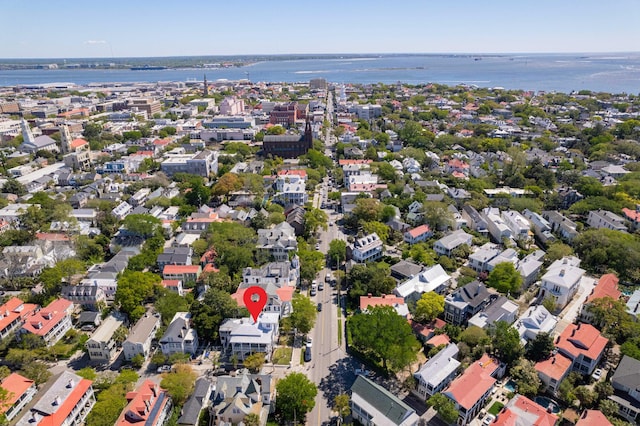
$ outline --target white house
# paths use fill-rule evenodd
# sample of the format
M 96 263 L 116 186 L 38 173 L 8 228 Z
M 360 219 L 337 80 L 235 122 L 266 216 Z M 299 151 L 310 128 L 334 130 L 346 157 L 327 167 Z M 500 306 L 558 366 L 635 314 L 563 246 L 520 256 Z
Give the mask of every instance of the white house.
M 444 348 L 424 364 L 414 375 L 416 382 L 416 389 L 412 391 L 425 401 L 435 394 L 441 392 L 455 377 L 460 363 L 456 358 L 459 352 L 457 345 L 452 342 Z
M 151 348 L 151 344 L 156 332 L 160 326 L 160 314 L 147 312 L 134 326 L 122 346 L 125 360 L 129 361 L 137 355 L 141 355 L 146 359 L 150 352 Z
M 520 336 L 521 342 L 524 346 L 528 341 L 535 339 L 538 333 L 544 332 L 550 335 L 553 331 L 558 321 L 557 317 L 553 315 L 542 305 L 535 305 L 529 307 L 518 319 L 514 325 Z
M 177 312 L 168 327 L 165 333 L 159 342 L 162 352 L 165 356 L 169 356 L 175 353 L 186 353 L 195 354 L 198 348 L 199 343 L 198 338 L 197 331 L 191 327 L 191 313 L 187 312 Z
M 422 294 L 431 291 L 442 294 L 449 285 L 451 278 L 442 267 L 440 264 L 436 264 L 406 281 L 394 289 L 394 293 L 398 296 L 403 298 L 416 300 L 420 298 Z
M 439 255 L 450 256 L 452 251 L 464 244 L 470 247 L 472 244 L 472 236 L 468 234 L 462 230 L 457 230 L 452 232 L 448 235 L 444 237 L 439 240 L 434 244 L 434 248 L 435 252 Z
M 85 344 L 90 360 L 94 362 L 109 363 L 117 352 L 117 343 L 113 338 L 117 329 L 125 324 L 125 320 L 124 316 L 113 313 L 107 317 Z
M 580 261 L 577 257 L 571 256 L 557 260 L 550 265 L 546 274 L 542 277 L 541 290 L 541 294 L 542 298 L 548 298 L 553 297 L 556 303 L 556 307 L 562 308 L 568 304 L 577 291 L 581 280 L 586 271 L 580 268 L 579 269 Z
M 353 244 L 349 246 L 351 250 L 351 256 L 354 261 L 360 263 L 364 263 L 377 260 L 381 258 L 383 254 L 384 246 L 382 241 L 375 232 L 355 240 Z
M 220 340 L 224 349 L 236 356 L 238 360 L 243 360 L 248 356 L 254 353 L 260 352 L 265 354 L 265 360 L 270 361 L 272 353 L 279 335 L 279 315 L 276 313 L 261 313 L 258 318 L 257 323 L 249 318 L 240 318 L 228 319 L 223 322 L 219 329 Z

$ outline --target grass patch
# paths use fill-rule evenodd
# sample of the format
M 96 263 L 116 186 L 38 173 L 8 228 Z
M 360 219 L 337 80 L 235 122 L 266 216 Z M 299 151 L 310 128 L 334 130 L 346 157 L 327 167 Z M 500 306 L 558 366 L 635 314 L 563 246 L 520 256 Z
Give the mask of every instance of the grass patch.
M 307 348 L 303 347 L 300 353 L 300 365 L 304 365 L 305 364 L 304 355 L 306 349 Z
M 276 348 L 273 355 L 272 360 L 274 364 L 279 365 L 289 365 L 291 358 L 293 349 L 289 347 L 285 347 L 281 348 Z
M 339 347 L 342 343 L 342 323 L 341 319 L 338 319 L 338 341 Z
M 500 402 L 496 401 L 488 410 L 488 414 L 489 413 L 493 415 L 496 415 L 501 411 L 504 406 L 504 404 Z

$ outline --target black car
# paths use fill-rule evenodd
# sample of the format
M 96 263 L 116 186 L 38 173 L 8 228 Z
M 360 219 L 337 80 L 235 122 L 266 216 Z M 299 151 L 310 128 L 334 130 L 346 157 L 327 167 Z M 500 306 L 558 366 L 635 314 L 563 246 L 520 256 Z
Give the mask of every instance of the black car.
M 320 312 L 322 311 L 322 303 L 318 303 L 317 306 L 317 311 Z
M 311 347 L 307 347 L 305 348 L 304 357 L 304 361 L 306 362 L 310 362 L 312 358 L 311 351 Z

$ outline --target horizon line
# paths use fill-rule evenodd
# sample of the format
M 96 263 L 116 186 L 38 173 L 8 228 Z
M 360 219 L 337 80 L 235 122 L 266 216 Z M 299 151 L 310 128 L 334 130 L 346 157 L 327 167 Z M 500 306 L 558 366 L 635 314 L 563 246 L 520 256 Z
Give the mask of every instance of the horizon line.
M 204 58 L 253 57 L 275 57 L 298 56 L 398 56 L 406 55 L 417 56 L 463 55 L 468 56 L 504 56 L 527 55 L 609 55 L 632 54 L 640 54 L 640 50 L 636 51 L 602 51 L 598 52 L 578 51 L 554 52 L 533 51 L 529 52 L 417 52 L 376 52 L 358 53 L 352 52 L 348 53 L 344 52 L 332 53 L 270 53 L 238 54 L 169 55 L 163 56 L 88 56 L 82 57 L 78 56 L 52 57 L 24 57 L 0 58 L 0 61 L 41 60 L 96 59 L 148 59 L 155 58 L 159 59 L 182 58 Z

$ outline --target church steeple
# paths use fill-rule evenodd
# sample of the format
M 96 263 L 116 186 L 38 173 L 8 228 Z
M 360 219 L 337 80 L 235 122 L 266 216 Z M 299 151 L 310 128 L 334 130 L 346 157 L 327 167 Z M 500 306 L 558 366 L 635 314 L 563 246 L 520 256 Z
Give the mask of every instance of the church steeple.
M 206 73 L 204 76 L 204 83 L 203 96 L 208 96 L 208 84 L 206 76 Z
M 71 150 L 71 145 L 72 139 L 67 125 L 63 124 L 61 127 L 60 131 L 61 137 L 61 150 L 63 154 L 68 154 Z
M 21 129 L 24 143 L 29 144 L 33 144 L 35 139 L 31 130 L 27 122 L 23 117 L 21 120 Z

